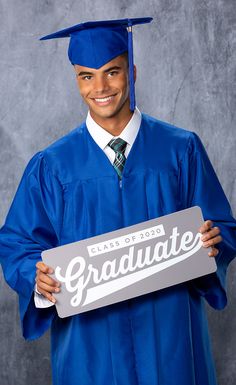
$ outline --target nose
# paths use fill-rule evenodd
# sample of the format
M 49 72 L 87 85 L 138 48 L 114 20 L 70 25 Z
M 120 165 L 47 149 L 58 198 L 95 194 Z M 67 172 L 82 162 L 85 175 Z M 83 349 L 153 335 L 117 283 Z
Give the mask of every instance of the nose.
M 102 76 L 96 76 L 95 78 L 94 87 L 94 91 L 98 94 L 100 94 L 106 92 L 108 89 L 108 85 L 107 80 L 105 76 L 101 75 Z

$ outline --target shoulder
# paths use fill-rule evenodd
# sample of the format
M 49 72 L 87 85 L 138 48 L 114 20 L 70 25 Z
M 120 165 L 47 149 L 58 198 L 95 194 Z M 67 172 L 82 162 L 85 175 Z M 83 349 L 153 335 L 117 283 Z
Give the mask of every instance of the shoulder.
M 155 143 L 163 148 L 176 151 L 180 153 L 184 153 L 189 150 L 196 148 L 202 147 L 201 141 L 197 134 L 187 129 L 178 127 L 167 122 L 162 121 L 155 118 L 146 114 L 142 114 L 142 125 L 144 129 L 147 133 L 152 139 Z
M 146 114 L 142 114 L 142 123 L 150 130 L 155 134 L 156 133 L 162 136 L 166 136 L 170 138 L 178 138 L 184 140 L 189 140 L 189 139 L 193 133 L 189 130 L 182 128 L 178 127 L 167 122 L 162 121 L 155 118 Z
M 51 173 L 58 177 L 63 171 L 63 169 L 68 169 L 66 168 L 71 166 L 74 162 L 75 157 L 79 157 L 85 150 L 85 144 L 87 132 L 85 121 L 84 123 L 74 129 L 67 134 L 56 141 L 43 150 L 38 154 L 38 157 L 43 159 L 43 161 Z
M 68 152 L 72 150 L 83 140 L 84 134 L 86 130 L 86 126 L 85 122 L 79 126 L 75 128 L 67 134 L 51 144 L 42 151 L 45 157 L 55 156 L 59 156 Z
M 74 165 L 74 159 L 77 155 L 78 158 L 80 152 L 84 152 L 84 147 L 85 138 L 87 130 L 85 122 L 71 131 L 66 135 L 60 138 L 54 142 L 44 149 L 38 152 L 31 158 L 26 167 L 24 174 L 30 176 L 34 175 L 39 177 L 39 175 L 50 175 L 55 177 L 60 180 L 63 173 L 66 169 L 70 168 L 73 163 Z

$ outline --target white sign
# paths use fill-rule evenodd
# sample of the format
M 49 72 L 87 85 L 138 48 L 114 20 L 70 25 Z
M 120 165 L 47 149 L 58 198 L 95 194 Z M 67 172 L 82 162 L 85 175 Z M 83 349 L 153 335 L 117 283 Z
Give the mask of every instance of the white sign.
M 201 211 L 199 207 L 195 207 L 119 230 L 42 252 L 42 257 L 45 263 L 54 268 L 55 272 L 54 277 L 61 282 L 62 290 L 57 296 L 56 308 L 60 317 L 65 317 L 145 294 L 216 271 L 216 264 L 214 258 L 209 258 L 207 249 L 202 248 L 201 235 L 198 230 L 203 222 Z

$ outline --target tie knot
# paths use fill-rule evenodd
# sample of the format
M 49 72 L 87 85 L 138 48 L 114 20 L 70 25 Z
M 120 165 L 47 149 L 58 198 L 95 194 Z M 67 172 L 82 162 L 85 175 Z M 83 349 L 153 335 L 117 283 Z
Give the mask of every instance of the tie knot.
M 124 154 L 127 144 L 127 142 L 120 138 L 115 138 L 117 139 L 112 139 L 108 144 L 108 146 L 112 148 L 115 152 L 115 153 L 119 152 L 118 153 Z

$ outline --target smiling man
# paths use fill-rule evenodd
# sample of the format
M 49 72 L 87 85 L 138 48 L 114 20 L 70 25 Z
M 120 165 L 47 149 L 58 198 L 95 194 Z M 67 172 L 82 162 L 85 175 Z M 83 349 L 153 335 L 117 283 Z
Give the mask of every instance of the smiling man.
M 80 93 L 86 104 L 88 105 L 91 117 L 94 121 L 106 130 L 116 136 L 120 134 L 131 119 L 133 113 L 130 109 L 129 92 L 128 58 L 125 53 L 124 54 L 117 57 L 97 70 L 75 64 L 75 69 Z M 136 79 L 136 67 L 134 67 L 134 79 Z
M 70 133 L 33 157 L 26 169 L 4 225 L 0 233 L 0 255 L 6 281 L 19 294 L 20 312 L 24 337 L 28 339 L 38 338 L 51 326 L 53 385 L 216 385 L 215 371 L 210 348 L 204 304 L 205 299 L 213 308 L 222 309 L 226 304 L 225 277 L 227 266 L 234 256 L 236 249 L 235 232 L 236 226 L 227 200 L 200 140 L 195 133 L 180 129 L 141 113 L 135 105 L 134 85 L 137 70 L 133 64 L 132 39 L 132 25 L 151 22 L 151 18 L 143 18 L 80 24 L 45 37 L 44 39 L 70 37 L 69 58 L 74 67 L 80 92 L 89 110 L 86 121 Z M 216 273 L 160 291 L 78 315 L 61 319 L 56 315 L 54 293 L 60 291 L 59 284 L 50 277 L 52 269 L 41 262 L 41 254 L 43 250 L 94 236 L 178 211 L 196 205 L 201 207 L 205 220 L 201 227 L 203 246 L 209 248 L 209 257 L 215 257 L 218 268 Z

